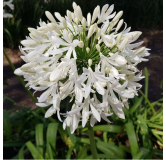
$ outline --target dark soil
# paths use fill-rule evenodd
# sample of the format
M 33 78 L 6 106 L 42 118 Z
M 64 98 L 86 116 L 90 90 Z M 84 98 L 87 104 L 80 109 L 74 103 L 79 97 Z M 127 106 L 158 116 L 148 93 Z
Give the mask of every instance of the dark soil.
M 143 33 L 139 39 L 139 41 L 144 41 L 144 42 L 143 46 L 147 46 L 146 47 L 151 49 L 150 53 L 149 60 L 148 62 L 144 62 L 140 64 L 139 64 L 138 68 L 143 71 L 144 67 L 148 67 L 149 75 L 149 97 L 150 101 L 154 101 L 162 97 L 161 92 L 162 94 L 162 90 L 160 87 L 160 82 L 162 81 L 163 77 L 163 31 L 161 30 L 147 29 L 137 29 L 139 30 L 143 32 Z M 13 72 L 8 64 L 8 63 L 4 56 L 3 61 L 3 66 L 4 75 L 3 80 L 9 84 L 9 86 L 4 85 L 3 94 L 7 96 L 14 100 L 16 103 L 20 103 L 22 105 L 26 107 L 30 107 L 34 109 L 36 106 L 19 82 L 17 78 L 13 73 Z M 13 63 L 16 67 L 16 68 L 21 66 L 24 63 L 19 56 L 21 55 L 21 54 L 18 49 L 14 49 L 14 50 L 7 48 L 5 49 L 9 57 Z M 6 101 L 5 101 L 4 105 L 4 109 L 9 109 L 13 108 L 9 105 L 10 103 Z M 144 85 L 144 79 L 140 82 Z M 144 88 L 141 89 L 144 90 Z

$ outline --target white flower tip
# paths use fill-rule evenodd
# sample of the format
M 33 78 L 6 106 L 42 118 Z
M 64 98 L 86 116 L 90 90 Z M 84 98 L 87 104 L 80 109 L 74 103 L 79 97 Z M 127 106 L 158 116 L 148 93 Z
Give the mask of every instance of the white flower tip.
M 96 46 L 97 51 L 100 52 L 100 45 L 98 43 Z
M 19 68 L 17 68 L 14 72 L 14 74 L 19 75 L 19 76 L 23 75 L 23 71 Z
M 88 59 L 88 64 L 90 68 L 92 64 L 92 59 Z
M 90 48 L 87 47 L 86 50 L 87 54 L 88 53 L 90 52 Z
M 82 48 L 83 48 L 84 44 L 83 40 L 82 42 L 81 40 L 78 44 L 79 47 Z

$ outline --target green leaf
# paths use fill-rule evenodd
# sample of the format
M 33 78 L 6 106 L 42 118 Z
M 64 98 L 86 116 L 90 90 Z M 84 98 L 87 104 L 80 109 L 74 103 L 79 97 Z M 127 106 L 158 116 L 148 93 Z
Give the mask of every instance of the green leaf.
M 151 149 L 150 141 L 149 140 L 149 136 L 148 127 L 146 123 L 146 122 L 142 116 L 143 115 L 138 115 L 137 118 L 139 120 L 137 120 L 139 127 L 140 125 L 141 132 L 140 132 L 142 136 L 143 146 L 144 147 L 150 149 Z
M 113 125 L 107 124 L 109 125 L 98 125 L 93 127 L 93 131 L 98 131 L 107 132 L 118 133 L 122 133 L 122 127 L 117 125 Z M 88 130 L 88 128 L 85 128 L 81 131 L 85 131 L 84 132 Z
M 9 31 L 5 28 L 4 27 L 4 31 L 7 33 L 9 40 L 8 44 L 9 43 L 11 43 L 11 49 L 14 45 L 13 44 L 13 39 Z
M 125 126 L 128 137 L 130 144 L 131 151 L 133 158 L 135 156 L 137 152 L 139 147 L 138 148 L 138 144 L 135 132 L 134 127 L 132 121 L 127 121 L 129 122 L 125 124 Z
M 8 112 L 5 110 L 3 110 L 3 127 L 4 135 L 6 136 L 6 140 L 9 141 L 11 138 L 12 133 L 11 126 L 11 122 L 10 121 Z
M 151 152 L 153 153 L 151 154 L 162 156 L 163 158 L 163 150 L 157 150 L 153 149 Z
M 25 146 L 24 144 L 19 151 L 18 154 L 18 159 L 24 159 L 24 155 L 28 150 L 29 149 L 24 150 Z
M 68 151 L 66 157 L 66 159 L 71 159 L 71 156 L 74 146 L 71 146 Z
M 110 155 L 111 158 L 124 159 L 125 159 L 126 155 L 124 151 L 119 147 L 113 144 L 102 142 L 104 141 L 97 141 L 96 144 L 97 148 L 104 153 L 108 155 Z
M 96 143 L 97 149 L 98 149 L 107 155 L 109 155 L 109 157 L 116 159 L 124 159 L 126 156 L 125 152 L 119 147 L 113 144 L 102 142 L 104 141 L 96 141 Z M 76 137 L 77 142 L 88 144 L 90 144 L 90 143 L 89 139 L 85 138 L 82 138 Z
M 135 112 L 140 105 L 141 105 L 143 98 L 144 97 L 141 97 L 135 101 L 133 106 L 131 107 L 129 111 L 130 111 L 130 114 L 133 114 L 134 112 L 134 110 Z
M 109 156 L 111 155 L 104 154 L 97 154 L 97 157 L 100 158 L 104 158 L 113 159 L 113 158 Z M 85 158 L 83 159 L 93 159 L 93 156 L 91 155 Z
M 89 148 L 89 146 L 87 145 L 85 145 L 79 150 L 78 154 L 77 159 L 83 159 L 88 156 L 87 153 L 87 152 Z
M 43 143 L 44 145 L 43 138 L 43 124 L 37 124 L 35 130 L 36 144 L 37 148 L 41 154 L 42 156 L 43 154 Z
M 137 153 L 133 158 L 134 159 L 143 159 L 147 156 L 150 151 L 151 150 L 149 150 L 145 148 L 140 148 Z
M 25 146 L 26 145 L 22 146 L 18 153 L 18 159 L 24 159 L 24 148 Z
M 58 123 L 50 123 L 48 126 L 47 133 L 46 137 L 47 135 L 47 143 L 49 143 L 52 147 L 55 153 L 56 149 L 56 143 L 57 133 L 58 127 Z
M 54 159 L 53 154 L 53 152 L 56 152 L 52 150 L 50 144 L 48 143 L 47 142 L 46 149 L 48 155 L 48 159 Z
M 74 134 L 71 134 L 70 129 L 71 128 L 67 127 L 67 131 L 70 138 L 73 144 L 77 143 L 76 142 L 76 138 Z
M 26 144 L 27 147 L 31 153 L 34 159 L 45 159 L 43 157 L 37 149 L 32 143 L 31 141 L 28 141 Z
M 17 141 L 5 142 L 4 140 L 3 145 L 3 147 L 19 147 L 24 145 L 26 141 Z

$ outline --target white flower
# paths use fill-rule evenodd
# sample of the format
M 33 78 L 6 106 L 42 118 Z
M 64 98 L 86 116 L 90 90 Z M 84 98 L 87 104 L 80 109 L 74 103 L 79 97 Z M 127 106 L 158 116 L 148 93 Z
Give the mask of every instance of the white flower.
M 149 49 L 144 47 L 138 48 L 143 42 L 134 43 L 142 33 L 138 31 L 132 32 L 131 33 L 124 20 L 119 20 L 124 12 L 112 13 L 114 5 L 109 6 L 108 4 L 104 5 L 101 10 L 99 6 L 95 7 L 93 14 L 88 13 L 87 20 L 83 15 L 80 7 L 75 3 L 73 3 L 74 12 L 67 10 L 67 16 L 63 17 L 57 12 L 55 12 L 55 18 L 50 12 L 46 11 L 46 15 L 49 20 L 47 23 L 40 21 L 37 29 L 31 28 L 27 28 L 30 32 L 29 36 L 25 40 L 21 41 L 22 47 L 19 48 L 23 55 L 21 58 L 26 62 L 23 66 L 15 70 L 15 74 L 23 76 L 27 82 L 26 87 L 32 88 L 36 91 L 44 91 L 38 98 L 38 103 L 35 104 L 41 107 L 50 107 L 46 112 L 45 117 L 47 118 L 56 113 L 59 121 L 63 120 L 63 126 L 64 130 L 68 125 L 72 134 L 78 127 L 80 121 L 82 121 L 82 127 L 85 127 L 89 120 L 91 126 L 93 126 L 102 119 L 107 122 L 112 123 L 108 117 L 114 113 L 120 118 L 124 119 L 125 117 L 123 110 L 123 107 L 129 108 L 128 99 L 133 98 L 141 87 L 138 81 L 145 77 L 143 77 L 141 72 L 137 69 L 137 65 L 143 61 L 148 61 L 144 57 L 150 56 Z M 62 113 L 60 104 L 66 97 L 70 97 L 71 110 L 66 111 L 66 113 Z M 123 25 L 125 24 L 124 29 L 120 29 Z

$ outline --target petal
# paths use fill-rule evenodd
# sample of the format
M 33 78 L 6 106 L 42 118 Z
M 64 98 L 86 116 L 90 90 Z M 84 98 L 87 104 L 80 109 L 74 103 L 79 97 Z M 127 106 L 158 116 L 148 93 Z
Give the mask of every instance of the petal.
M 97 120 L 98 121 L 100 122 L 101 121 L 101 117 L 98 111 L 94 108 L 92 104 L 90 104 L 91 110 L 93 115 Z
M 45 118 L 47 118 L 53 115 L 56 111 L 57 110 L 52 107 L 51 107 L 46 111 L 45 116 Z

